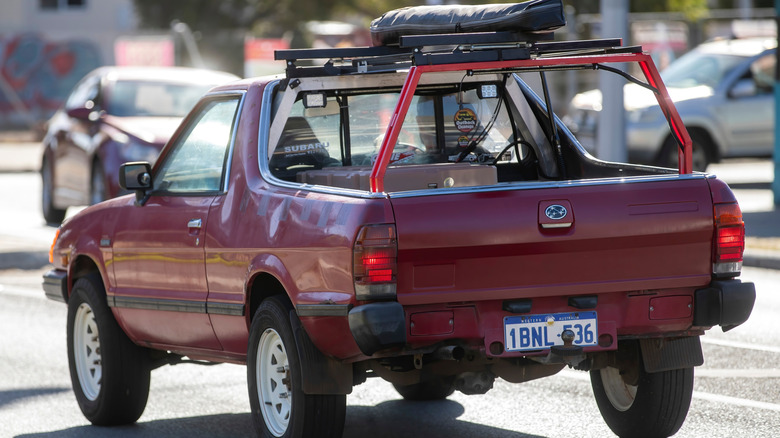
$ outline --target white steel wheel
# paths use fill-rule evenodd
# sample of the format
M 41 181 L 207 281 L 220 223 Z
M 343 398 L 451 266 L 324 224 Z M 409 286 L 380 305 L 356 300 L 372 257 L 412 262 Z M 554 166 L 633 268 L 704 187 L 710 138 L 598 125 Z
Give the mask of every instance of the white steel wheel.
M 619 411 L 624 412 L 630 409 L 633 404 L 636 397 L 637 390 L 637 386 L 626 383 L 617 368 L 607 367 L 600 370 L 601 378 L 605 393 L 608 399 L 614 408 Z
M 308 394 L 303 391 L 302 360 L 299 354 L 299 347 L 290 321 L 297 318 L 290 302 L 282 296 L 264 299 L 255 312 L 250 328 L 247 357 L 247 374 L 248 392 L 254 425 L 258 436 L 265 438 L 315 438 L 342 437 L 346 408 L 346 396 L 342 394 Z
M 74 394 L 84 416 L 95 425 L 108 426 L 134 423 L 143 413 L 149 393 L 151 369 L 149 351 L 132 343 L 119 326 L 107 304 L 102 280 L 96 274 L 76 279 L 68 303 L 67 332 L 68 361 Z
M 85 397 L 91 401 L 95 401 L 100 393 L 102 377 L 102 362 L 98 328 L 92 308 L 86 303 L 81 303 L 76 312 L 73 335 L 74 360 L 79 383 Z
M 262 334 L 258 348 L 257 356 L 256 379 L 258 383 L 258 395 L 266 425 L 273 435 L 279 437 L 283 436 L 289 426 L 290 416 L 292 408 L 292 394 L 290 368 L 286 350 L 278 331 L 268 327 Z

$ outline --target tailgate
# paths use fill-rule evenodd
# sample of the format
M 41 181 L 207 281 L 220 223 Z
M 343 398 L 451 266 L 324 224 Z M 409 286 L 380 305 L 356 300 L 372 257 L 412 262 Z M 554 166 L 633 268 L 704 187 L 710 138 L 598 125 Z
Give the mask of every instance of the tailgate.
M 713 226 L 712 202 L 708 184 L 703 176 L 633 179 L 629 182 L 587 180 L 565 183 L 544 183 L 527 188 L 514 186 L 506 190 L 477 191 L 423 196 L 404 194 L 391 195 L 398 236 L 398 301 L 405 305 L 659 289 L 707 285 L 710 281 Z

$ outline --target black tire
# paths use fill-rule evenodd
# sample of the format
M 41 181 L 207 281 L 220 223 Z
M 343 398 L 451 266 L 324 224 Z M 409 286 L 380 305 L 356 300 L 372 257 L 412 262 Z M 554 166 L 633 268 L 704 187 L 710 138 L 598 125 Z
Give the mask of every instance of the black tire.
M 282 298 L 272 297 L 262 302 L 255 314 L 251 324 L 247 360 L 248 390 L 254 425 L 259 437 L 342 437 L 346 410 L 346 395 L 315 395 L 305 394 L 302 390 L 301 365 L 290 321 L 290 317 L 296 317 L 289 303 Z
M 675 434 L 681 427 L 687 415 L 692 396 L 694 375 L 693 368 L 689 368 L 651 373 L 646 373 L 639 361 L 638 377 L 635 385 L 626 382 L 618 369 L 611 367 L 590 371 L 591 382 L 595 398 L 600 411 L 606 423 L 615 434 L 621 437 L 652 438 L 659 437 L 668 437 Z
M 394 388 L 405 400 L 418 401 L 429 401 L 445 399 L 454 392 L 454 376 L 438 376 L 419 383 L 408 385 L 403 385 L 393 384 Z
M 99 277 L 90 276 L 79 279 L 75 283 L 68 304 L 67 333 L 68 357 L 73 390 L 82 413 L 92 424 L 104 426 L 131 424 L 138 420 L 145 408 L 149 392 L 151 371 L 148 350 L 134 345 L 119 326 L 106 302 L 104 288 Z
M 708 165 L 716 160 L 714 147 L 705 134 L 695 131 L 689 131 L 692 142 L 692 165 L 694 171 L 706 171 Z M 669 137 L 664 143 L 659 154 L 658 159 L 656 164 L 663 167 L 678 168 L 678 154 L 679 146 L 674 138 Z
M 93 205 L 108 199 L 108 189 L 105 177 L 105 173 L 100 162 L 93 163 L 90 185 L 90 205 Z
M 41 167 L 42 189 L 41 202 L 42 200 L 42 213 L 46 222 L 50 224 L 58 225 L 61 224 L 65 217 L 66 213 L 66 209 L 59 209 L 54 207 L 53 200 L 53 171 L 48 160 L 44 160 Z

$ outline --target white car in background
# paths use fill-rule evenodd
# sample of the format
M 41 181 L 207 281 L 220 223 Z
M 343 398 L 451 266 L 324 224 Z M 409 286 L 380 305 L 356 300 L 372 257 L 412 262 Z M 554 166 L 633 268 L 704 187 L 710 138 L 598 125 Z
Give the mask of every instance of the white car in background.
M 708 164 L 729 157 L 747 157 L 770 156 L 774 149 L 774 98 L 775 54 L 777 42 L 775 38 L 750 38 L 715 40 L 702 44 L 670 64 L 661 74 L 671 97 L 692 138 L 694 151 L 693 160 L 694 170 L 705 170 Z M 657 105 L 652 92 L 636 84 L 627 84 L 624 89 L 628 154 L 631 161 L 676 167 L 678 146 L 669 135 L 665 119 Z M 601 90 L 591 90 L 576 95 L 572 100 L 568 114 L 564 119 L 568 126 L 581 140 L 588 150 L 595 144 L 598 117 L 601 107 Z

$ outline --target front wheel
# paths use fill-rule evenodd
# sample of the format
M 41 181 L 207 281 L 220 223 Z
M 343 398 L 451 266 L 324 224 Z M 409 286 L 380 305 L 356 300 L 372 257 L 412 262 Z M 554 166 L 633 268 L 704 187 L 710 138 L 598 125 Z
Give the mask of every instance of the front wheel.
M 305 394 L 302 389 L 301 364 L 291 325 L 290 318 L 295 316 L 290 305 L 282 299 L 271 297 L 262 302 L 255 314 L 251 324 L 247 362 L 247 367 L 250 405 L 256 432 L 263 437 L 340 437 L 343 431 L 346 409 L 346 395 L 317 395 Z
M 84 277 L 76 281 L 68 305 L 67 334 L 69 365 L 73 389 L 81 411 L 92 424 L 106 426 L 134 423 L 143 413 L 148 399 L 151 369 L 147 350 L 133 344 L 118 325 L 106 303 L 104 288 L 98 277 Z
M 590 371 L 591 383 L 596 401 L 603 418 L 612 431 L 620 437 L 667 437 L 676 433 L 684 421 L 690 405 L 693 389 L 693 368 L 689 368 L 650 373 L 646 372 L 640 361 L 632 366 L 638 366 L 638 370 L 621 370 L 611 367 Z

